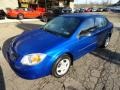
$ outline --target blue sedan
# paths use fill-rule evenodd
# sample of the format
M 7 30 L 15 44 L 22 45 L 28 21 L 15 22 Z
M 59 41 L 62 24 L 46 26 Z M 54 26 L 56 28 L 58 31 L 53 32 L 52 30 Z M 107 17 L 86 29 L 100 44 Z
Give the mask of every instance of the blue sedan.
M 68 71 L 70 67 L 73 63 L 73 61 L 77 60 L 84 55 L 100 47 L 104 48 L 108 46 L 112 32 L 113 25 L 106 17 L 101 15 L 87 14 L 68 14 L 70 15 L 65 14 L 67 15 L 62 15 L 58 17 L 57 17 L 49 22 L 41 28 L 37 30 L 33 30 L 28 32 L 25 32 L 20 35 L 19 35 L 13 39 L 7 52 L 7 56 L 9 63 L 11 67 L 15 72 L 18 75 L 23 78 L 28 79 L 34 79 L 42 77 L 49 75 L 52 75 L 58 78 L 59 78 L 65 75 Z

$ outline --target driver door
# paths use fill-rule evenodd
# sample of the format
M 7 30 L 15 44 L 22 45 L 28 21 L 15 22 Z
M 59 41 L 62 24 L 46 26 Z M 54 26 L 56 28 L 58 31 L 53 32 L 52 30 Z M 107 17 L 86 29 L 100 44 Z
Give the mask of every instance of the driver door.
M 28 18 L 33 18 L 34 13 L 32 9 L 30 8 L 28 8 L 26 12 L 27 19 Z

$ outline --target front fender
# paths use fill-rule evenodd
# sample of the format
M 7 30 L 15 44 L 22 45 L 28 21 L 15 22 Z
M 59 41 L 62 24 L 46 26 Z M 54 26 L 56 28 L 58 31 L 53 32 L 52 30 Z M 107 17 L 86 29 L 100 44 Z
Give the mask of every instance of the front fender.
M 51 73 L 52 71 L 53 65 L 57 60 L 59 58 L 65 54 L 69 52 L 70 51 L 66 49 L 62 49 L 58 51 L 55 51 L 57 52 L 53 54 L 53 53 L 48 57 L 50 57 L 52 58 L 48 61 L 47 66 L 50 70 Z

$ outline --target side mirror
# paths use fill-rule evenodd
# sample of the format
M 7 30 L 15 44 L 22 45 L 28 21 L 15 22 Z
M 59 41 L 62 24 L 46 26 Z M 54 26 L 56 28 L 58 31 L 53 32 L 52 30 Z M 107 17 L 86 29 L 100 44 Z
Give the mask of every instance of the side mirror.
M 93 34 L 89 33 L 84 36 L 91 36 Z
M 82 30 L 78 36 L 78 37 L 85 36 L 91 36 L 93 31 L 95 31 L 96 30 L 98 26 L 97 25 L 95 26 L 85 30 Z
M 82 32 L 81 31 L 80 36 L 91 36 L 91 32 L 87 31 L 88 32 Z
M 80 32 L 79 37 L 84 36 L 91 36 L 92 35 L 91 32 L 86 30 L 87 31 L 81 31 L 81 34 Z

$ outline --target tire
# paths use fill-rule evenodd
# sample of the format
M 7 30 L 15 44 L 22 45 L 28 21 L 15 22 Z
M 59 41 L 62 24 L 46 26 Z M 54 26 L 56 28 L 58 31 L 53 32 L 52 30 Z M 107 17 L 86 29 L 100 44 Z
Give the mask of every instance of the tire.
M 42 16 L 42 21 L 44 22 L 48 22 L 48 20 L 47 16 Z
M 24 19 L 24 15 L 22 14 L 18 14 L 17 18 L 20 20 Z
M 52 75 L 57 78 L 59 78 L 63 76 L 69 71 L 71 64 L 71 57 L 70 59 L 69 55 L 66 54 L 64 55 L 57 59 L 57 60 L 54 64 L 52 70 Z
M 101 44 L 101 48 L 105 48 L 108 47 L 110 40 L 110 36 L 107 36 L 104 41 L 102 45 Z

